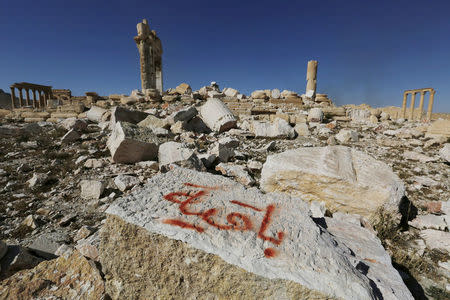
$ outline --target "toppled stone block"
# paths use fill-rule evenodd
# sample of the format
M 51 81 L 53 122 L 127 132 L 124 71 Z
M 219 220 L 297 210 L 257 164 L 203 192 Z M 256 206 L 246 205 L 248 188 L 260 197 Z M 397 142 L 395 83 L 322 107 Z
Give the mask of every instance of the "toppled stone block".
M 248 189 L 237 183 L 222 176 L 176 168 L 169 172 L 152 177 L 142 189 L 116 201 L 107 209 L 108 219 L 101 230 L 100 259 L 106 280 L 107 293 L 113 298 L 129 298 L 136 297 L 145 299 L 173 297 L 187 299 L 203 298 L 207 295 L 212 298 L 277 299 L 281 298 L 318 299 L 332 298 L 357 299 L 413 299 L 398 273 L 393 267 L 388 256 L 375 235 L 363 229 L 354 234 L 355 230 L 343 230 L 341 225 L 327 224 L 323 228 L 310 218 L 308 205 L 298 198 L 276 193 L 263 194 L 255 188 Z M 328 232 L 327 227 L 335 229 L 336 238 Z M 183 276 L 183 285 L 179 284 L 179 277 Z M 364 249 L 357 249 L 361 243 L 365 244 Z M 179 275 L 173 279 L 174 270 Z M 115 283 L 121 281 L 120 289 Z
M 131 110 L 127 109 L 123 107 L 117 106 L 118 107 L 114 107 L 111 111 L 111 128 L 118 122 L 125 122 L 133 124 L 137 124 L 146 118 L 149 114 L 141 111 Z
M 295 131 L 293 127 L 288 124 L 284 119 L 276 118 L 273 123 L 255 121 L 255 120 L 251 122 L 250 127 L 250 131 L 257 137 L 283 138 L 295 138 Z
M 350 142 L 357 142 L 359 139 L 358 133 L 356 131 L 347 129 L 341 129 L 338 134 L 335 135 L 335 139 L 340 142 L 338 143 L 345 144 Z
M 430 157 L 421 153 L 420 153 L 413 151 L 406 151 L 403 153 L 403 157 L 410 160 L 419 161 L 423 163 L 429 162 L 433 162 L 438 160 L 438 159 L 434 157 Z
M 189 106 L 191 107 L 183 108 L 173 113 L 169 118 L 175 123 L 179 121 L 185 122 L 189 121 L 197 115 L 198 113 L 197 109 L 193 106 Z
M 368 122 L 371 114 L 369 110 L 361 109 L 352 109 L 348 112 L 350 119 L 351 117 L 351 121 L 357 123 L 364 123 Z
M 112 132 L 107 142 L 107 146 L 111 153 L 113 161 L 117 163 L 135 163 L 139 161 L 152 160 L 156 159 L 158 151 L 159 141 L 155 134 L 151 130 L 139 127 L 130 123 L 122 122 L 117 122 L 113 128 Z
M 166 129 L 170 128 L 170 124 L 168 120 L 167 119 L 163 119 L 157 118 L 158 117 L 152 115 L 148 115 L 144 120 L 140 121 L 137 125 L 141 127 L 154 128 L 162 128 Z
M 256 90 L 251 93 L 251 97 L 254 99 L 267 99 L 268 97 L 268 96 L 264 90 Z
M 119 174 L 114 180 L 114 182 L 118 189 L 123 192 L 124 191 L 131 188 L 140 183 L 139 179 L 137 177 L 123 174 Z
M 92 106 L 91 109 L 86 112 L 86 117 L 92 122 L 98 123 L 102 122 L 103 119 L 102 118 L 104 114 L 108 112 L 109 111 L 105 109 L 97 106 Z
M 80 195 L 83 199 L 89 199 L 87 200 L 94 199 L 99 199 L 101 196 L 104 190 L 105 186 L 104 182 L 96 180 L 82 180 L 80 183 L 81 192 Z
M 400 220 L 399 209 L 400 202 L 406 191 L 403 183 L 388 165 L 371 157 L 360 151 L 342 146 L 313 147 L 304 147 L 268 156 L 261 173 L 261 188 L 268 192 L 285 192 L 301 196 L 306 201 L 324 201 L 328 209 L 332 212 L 338 211 L 362 215 L 367 218 L 373 223 L 377 222 L 378 210 L 382 209 L 392 216 L 392 221 L 397 224 Z
M 295 125 L 294 129 L 298 136 L 301 136 L 306 137 L 310 136 L 310 131 L 308 125 L 305 123 L 299 123 Z
M 215 168 L 215 170 L 220 172 L 224 175 L 226 176 L 235 178 L 236 180 L 237 181 L 244 185 L 249 186 L 253 185 L 256 181 L 249 175 L 244 166 L 228 163 L 229 164 L 223 163 L 219 163 Z
M 170 141 L 162 144 L 159 148 L 158 159 L 159 157 L 159 164 L 160 168 L 168 165 L 174 163 L 180 163 L 186 166 L 192 167 L 196 169 L 200 169 L 204 168 L 204 167 L 193 150 L 189 148 L 184 144 Z
M 223 92 L 225 95 L 226 96 L 230 97 L 235 98 L 239 95 L 239 91 L 235 89 L 231 88 L 225 88 L 224 87 Z
M 201 118 L 210 129 L 217 132 L 223 132 L 236 127 L 237 121 L 235 117 L 227 106 L 221 101 L 217 99 L 209 99 L 200 109 Z
M 324 113 L 323 113 L 322 109 L 318 108 L 313 108 L 308 112 L 308 116 L 307 120 L 310 122 L 317 122 L 319 123 L 323 122 L 324 117 Z
M 273 89 L 271 92 L 271 98 L 276 99 L 280 99 L 281 97 L 281 93 L 279 89 Z
M 185 94 L 191 94 L 192 92 L 192 90 L 189 84 L 185 83 L 182 83 L 175 88 L 176 92 L 182 95 Z
M 76 131 L 77 130 L 71 129 L 61 138 L 61 142 L 64 143 L 71 143 L 76 141 L 80 139 L 81 139 L 81 135 Z
M 432 249 L 436 249 L 444 252 L 445 253 L 450 253 L 450 232 L 441 231 L 439 230 L 430 229 L 426 229 L 421 231 L 420 232 L 420 237 L 424 240 L 427 247 L 427 248 Z
M 75 118 L 67 118 L 60 123 L 61 126 L 67 130 L 72 130 L 72 129 L 78 132 L 82 132 L 86 130 L 88 125 L 86 121 Z

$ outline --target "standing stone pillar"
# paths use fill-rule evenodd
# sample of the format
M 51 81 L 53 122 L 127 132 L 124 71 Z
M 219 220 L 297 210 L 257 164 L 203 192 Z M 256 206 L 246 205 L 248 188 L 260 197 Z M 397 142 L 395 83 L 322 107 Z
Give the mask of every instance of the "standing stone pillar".
M 435 91 L 433 90 L 431 90 L 430 93 L 429 102 L 428 102 L 427 119 L 429 121 L 431 121 L 432 111 L 433 106 L 434 98 Z
M 406 92 L 404 92 L 402 107 L 402 111 L 401 116 L 404 120 L 406 118 L 406 114 L 407 102 L 408 93 Z
M 32 106 L 36 107 L 40 107 L 40 106 L 37 100 L 36 90 L 34 88 L 33 90 L 33 103 L 34 105 Z
M 315 99 L 317 82 L 317 72 L 318 62 L 314 60 L 310 60 L 312 61 L 308 61 L 307 69 L 307 73 L 306 80 L 307 78 L 306 92 L 306 96 L 310 98 Z
M 162 96 L 163 90 L 163 86 L 162 69 L 162 61 L 160 66 L 156 68 L 156 89 L 160 91 L 160 92 Z
M 19 95 L 20 107 L 24 106 L 23 105 L 23 99 L 22 88 L 18 88 L 19 90 Z
M 11 91 L 11 99 L 12 103 L 11 103 L 12 105 L 12 109 L 16 108 L 15 107 L 15 89 L 14 87 L 10 87 Z
M 410 108 L 408 120 L 412 121 L 414 116 L 415 97 L 416 92 L 412 92 L 411 95 L 412 93 Z
M 152 71 L 154 68 L 152 54 L 152 47 L 150 38 L 151 32 L 148 23 L 145 18 L 142 22 L 137 24 L 137 29 L 138 35 L 135 39 L 138 49 L 140 57 L 140 63 L 141 83 L 142 90 L 143 92 L 145 89 L 156 88 L 152 79 Z
M 421 121 L 422 119 L 423 110 L 424 100 L 424 96 L 426 92 L 427 91 L 422 91 L 420 92 L 421 94 L 419 106 L 419 115 L 417 119 L 419 120 L 417 121 Z
M 29 89 L 25 89 L 26 93 L 26 105 L 29 106 L 29 102 L 30 98 L 29 93 Z

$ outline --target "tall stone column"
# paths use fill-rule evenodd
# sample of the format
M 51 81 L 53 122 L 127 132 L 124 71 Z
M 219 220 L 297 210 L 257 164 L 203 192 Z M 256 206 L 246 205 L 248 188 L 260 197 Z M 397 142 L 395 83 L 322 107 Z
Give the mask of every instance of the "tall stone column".
M 402 111 L 401 116 L 404 120 L 406 118 L 406 114 L 407 102 L 408 93 L 406 92 L 404 92 L 402 107 Z
M 39 107 L 39 104 L 37 100 L 36 90 L 34 88 L 33 90 L 33 106 L 35 107 Z
M 138 35 L 134 38 L 139 52 L 140 58 L 140 64 L 141 84 L 142 90 L 151 88 L 155 88 L 154 83 L 152 79 L 152 70 L 154 69 L 152 53 L 151 36 L 151 32 L 148 23 L 145 18 L 142 22 L 137 24 L 137 29 Z
M 162 67 L 160 66 L 161 67 L 157 67 L 156 72 L 156 89 L 158 89 L 162 96 L 163 90 L 163 84 L 162 71 Z M 161 63 L 162 65 L 162 62 Z
M 310 60 L 312 61 L 308 61 L 307 69 L 307 73 L 306 80 L 307 78 L 306 92 L 306 96 L 311 98 L 314 99 L 316 94 L 317 78 L 317 72 L 318 62 L 314 60 Z
M 30 98 L 29 93 L 29 89 L 25 89 L 26 93 L 26 105 L 29 106 L 29 102 Z
M 20 107 L 24 106 L 23 105 L 23 99 L 22 88 L 18 88 L 19 90 L 19 95 Z
M 431 90 L 430 93 L 429 102 L 428 102 L 427 119 L 429 121 L 431 121 L 432 113 L 434 98 L 435 91 L 433 90 Z
M 12 103 L 11 103 L 12 105 L 12 109 L 16 108 L 15 107 L 15 89 L 14 87 L 10 87 L 11 91 L 11 99 Z
M 407 118 L 411 121 L 413 120 L 414 114 L 415 98 L 415 96 L 416 92 L 412 92 L 411 103 L 410 105 L 409 118 Z
M 427 91 L 422 91 L 420 92 L 421 94 L 419 106 L 419 115 L 417 119 L 420 121 L 422 120 L 423 110 L 424 100 L 424 96 L 426 92 Z

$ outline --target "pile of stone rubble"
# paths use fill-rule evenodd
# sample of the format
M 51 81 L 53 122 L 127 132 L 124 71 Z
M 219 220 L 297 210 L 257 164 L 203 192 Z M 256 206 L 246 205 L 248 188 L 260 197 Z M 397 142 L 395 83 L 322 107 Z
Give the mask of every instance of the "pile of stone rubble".
M 442 300 L 450 295 L 450 201 L 450 119 L 439 119 L 429 123 L 407 121 L 386 110 L 352 106 L 336 107 L 319 93 L 314 101 L 289 91 L 257 90 L 248 97 L 231 88 L 220 90 L 216 82 L 195 92 L 185 83 L 162 94 L 152 89 L 100 98 L 90 105 L 74 105 L 50 113 L 30 110 L 0 111 L 0 299 L 17 298 L 149 299 L 158 298 L 342 299 L 409 299 L 425 297 Z

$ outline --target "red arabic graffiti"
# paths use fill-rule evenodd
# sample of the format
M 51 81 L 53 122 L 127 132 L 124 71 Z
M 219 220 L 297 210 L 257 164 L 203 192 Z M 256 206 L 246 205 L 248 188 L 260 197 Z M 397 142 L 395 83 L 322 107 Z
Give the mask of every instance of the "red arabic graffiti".
M 252 222 L 249 216 L 236 212 L 229 213 L 226 217 L 227 224 L 220 224 L 213 218 L 218 215 L 218 208 L 213 208 L 202 211 L 196 211 L 188 206 L 199 203 L 208 195 L 210 191 L 220 189 L 220 187 L 211 187 L 198 185 L 190 183 L 183 183 L 188 187 L 202 189 L 199 191 L 192 191 L 188 192 L 180 191 L 170 193 L 164 196 L 164 200 L 179 204 L 179 209 L 182 214 L 190 216 L 197 216 L 207 224 L 220 230 L 250 231 L 254 229 Z M 257 237 L 269 242 L 277 246 L 281 244 L 284 238 L 284 231 L 277 232 L 277 237 L 266 236 L 266 231 L 270 225 L 272 216 L 276 208 L 273 204 L 268 205 L 265 209 L 258 208 L 254 206 L 235 200 L 229 201 L 233 204 L 259 212 L 265 212 L 259 230 L 255 230 Z M 187 229 L 194 230 L 202 234 L 205 230 L 205 227 L 189 223 L 185 221 L 177 219 L 164 219 L 163 223 Z M 264 252 L 265 257 L 270 258 L 277 256 L 277 251 L 273 248 L 266 248 Z

